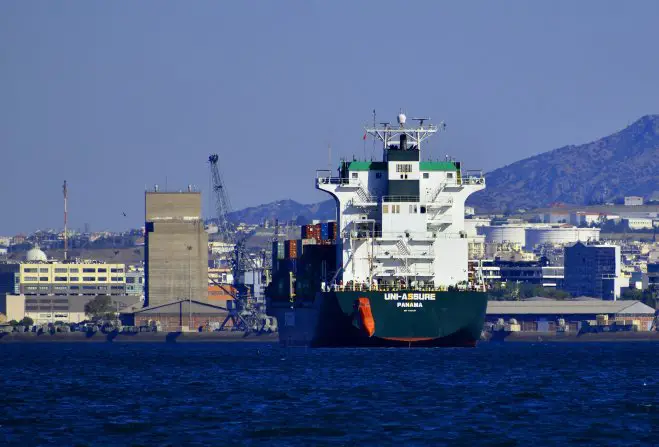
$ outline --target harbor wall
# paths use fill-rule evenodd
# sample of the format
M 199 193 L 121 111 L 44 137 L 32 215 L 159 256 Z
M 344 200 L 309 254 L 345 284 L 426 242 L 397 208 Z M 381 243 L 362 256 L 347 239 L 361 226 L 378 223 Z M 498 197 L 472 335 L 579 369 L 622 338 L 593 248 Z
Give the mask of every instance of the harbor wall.
M 235 332 L 141 332 L 132 334 L 118 333 L 110 333 L 106 334 L 99 332 L 93 333 L 77 332 L 52 334 L 48 333 L 0 333 L 0 344 L 7 343 L 135 343 L 206 343 L 241 342 L 268 343 L 279 343 L 278 333 L 258 334 L 247 334 L 237 331 Z

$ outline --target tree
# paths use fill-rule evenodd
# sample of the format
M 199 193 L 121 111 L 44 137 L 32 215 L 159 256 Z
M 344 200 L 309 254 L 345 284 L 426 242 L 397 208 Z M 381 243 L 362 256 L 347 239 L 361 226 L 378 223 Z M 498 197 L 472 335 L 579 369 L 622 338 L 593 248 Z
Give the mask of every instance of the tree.
M 490 290 L 487 291 L 492 299 L 497 300 L 514 301 L 534 297 L 536 296 L 557 299 L 566 299 L 570 297 L 569 293 L 563 290 L 554 288 L 547 288 L 537 284 L 511 282 L 511 283 L 498 282 L 493 284 Z
M 21 321 L 20 323 L 25 326 L 30 326 L 34 325 L 34 320 L 31 318 L 27 316 L 25 316 Z
M 640 301 L 649 306 L 656 309 L 659 301 L 659 289 L 656 289 L 653 285 L 646 290 L 630 289 L 625 290 L 621 295 L 620 300 L 635 300 Z
M 85 314 L 89 316 L 93 319 L 110 318 L 114 318 L 114 310 L 110 296 L 104 295 L 98 295 L 92 300 L 85 304 L 84 311 L 85 309 Z

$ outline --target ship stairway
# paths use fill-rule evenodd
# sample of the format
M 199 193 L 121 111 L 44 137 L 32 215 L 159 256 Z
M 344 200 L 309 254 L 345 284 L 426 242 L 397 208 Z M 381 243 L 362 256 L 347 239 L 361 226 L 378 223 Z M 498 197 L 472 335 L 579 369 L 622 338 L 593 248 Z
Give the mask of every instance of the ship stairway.
M 400 255 L 402 255 L 406 256 L 411 254 L 411 251 L 407 244 L 403 241 L 399 239 L 396 243 L 396 248 L 397 246 Z
M 450 206 L 448 207 L 439 207 L 432 210 L 428 215 L 427 224 L 429 228 L 436 229 L 447 226 L 451 224 L 453 220 Z
M 430 204 L 434 203 L 437 198 L 442 191 L 446 188 L 447 184 L 446 182 L 442 182 L 431 194 L 430 201 L 429 199 L 428 204 Z M 452 198 L 451 201 L 452 203 Z
M 355 191 L 356 196 L 350 200 L 350 204 L 354 206 L 377 206 L 379 200 L 374 196 L 370 194 L 361 186 Z

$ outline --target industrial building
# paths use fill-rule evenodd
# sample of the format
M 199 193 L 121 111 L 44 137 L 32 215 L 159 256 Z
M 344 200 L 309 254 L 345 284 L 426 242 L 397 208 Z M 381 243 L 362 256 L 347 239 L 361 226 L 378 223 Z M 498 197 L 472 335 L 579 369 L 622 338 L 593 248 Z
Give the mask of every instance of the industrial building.
M 629 217 L 622 220 L 626 225 L 631 230 L 652 229 L 654 225 L 654 221 L 652 218 L 634 217 Z
M 468 261 L 468 275 L 469 281 L 476 281 L 481 280 L 489 284 L 496 282 L 501 281 L 501 277 L 500 268 L 495 265 L 495 261 L 490 259 L 473 259 Z
M 149 308 L 186 299 L 193 299 L 199 301 L 208 301 L 208 238 L 201 215 L 201 193 L 189 190 L 185 192 L 158 192 L 156 187 L 154 192 L 145 192 L 145 302 Z
M 643 279 L 643 288 L 646 289 L 649 287 L 652 287 L 659 290 L 659 263 L 647 263 L 647 273 Z
M 145 276 L 144 269 L 140 267 L 129 267 L 126 273 L 126 295 L 134 295 L 142 297 L 144 296 L 144 288 Z
M 190 329 L 195 330 L 202 328 L 218 329 L 229 313 L 225 308 L 206 302 L 185 299 L 150 306 L 139 309 L 129 309 L 119 314 L 123 324 L 131 326 L 150 326 L 157 325 L 161 331 L 172 332 Z
M 640 330 L 650 330 L 655 317 L 655 310 L 639 301 L 607 301 L 595 299 L 558 300 L 538 297 L 520 301 L 489 301 L 486 316 L 486 323 L 496 324 L 500 318 L 507 322 L 513 317 L 520 326 L 521 331 L 529 331 L 552 332 L 556 331 L 559 319 L 563 319 L 566 326 L 570 332 L 579 332 L 584 321 L 596 320 L 598 315 L 605 315 L 609 321 L 618 320 L 638 320 Z
M 124 264 L 108 264 L 88 261 L 56 262 L 41 261 L 37 262 L 28 261 L 20 264 L 19 278 L 20 286 L 20 293 L 28 295 L 47 295 L 51 294 L 60 295 L 95 295 L 99 294 L 112 295 L 124 295 L 126 287 Z
M 3 295 L 10 294 L 20 294 L 20 263 L 4 263 L 4 262 L 0 264 L 0 299 Z
M 97 296 L 86 295 L 8 295 L 0 295 L 0 312 L 6 315 L 8 321 L 14 320 L 19 321 L 28 316 L 37 324 L 60 322 L 69 323 L 77 323 L 91 318 L 84 312 L 85 305 Z M 136 296 L 110 296 L 113 308 L 116 312 L 138 303 L 141 299 Z
M 544 245 L 548 244 L 557 245 L 571 244 L 579 241 L 584 242 L 592 242 L 599 241 L 600 237 L 600 228 L 580 228 L 568 225 L 566 226 L 551 226 L 526 228 L 526 236 L 525 247 L 530 250 L 539 245 Z
M 485 236 L 485 243 L 506 243 L 515 244 L 521 246 L 526 246 L 526 232 L 527 226 L 522 224 L 523 225 L 498 225 L 488 226 L 482 225 L 477 227 L 476 229 L 479 235 Z
M 620 288 L 624 285 L 621 276 L 621 261 L 620 246 L 614 245 L 588 245 L 579 242 L 565 248 L 564 263 L 565 280 L 564 281 L 564 289 L 574 296 L 590 296 L 610 300 L 614 300 L 620 297 Z
M 517 282 L 540 285 L 546 287 L 562 288 L 564 279 L 564 268 L 561 266 L 551 266 L 546 258 L 541 258 L 540 260 L 530 261 L 513 261 L 495 260 L 494 265 L 499 268 L 499 272 L 500 280 L 504 282 Z
M 627 196 L 625 197 L 624 198 L 624 205 L 627 206 L 641 206 L 645 203 L 643 197 L 637 196 Z
M 485 243 L 505 243 L 531 250 L 538 245 L 561 245 L 573 243 L 578 241 L 587 242 L 599 241 L 600 237 L 600 228 L 581 228 L 569 225 L 542 225 L 524 224 L 514 225 L 508 224 L 506 225 L 479 225 L 475 229 L 479 235 L 485 236 Z

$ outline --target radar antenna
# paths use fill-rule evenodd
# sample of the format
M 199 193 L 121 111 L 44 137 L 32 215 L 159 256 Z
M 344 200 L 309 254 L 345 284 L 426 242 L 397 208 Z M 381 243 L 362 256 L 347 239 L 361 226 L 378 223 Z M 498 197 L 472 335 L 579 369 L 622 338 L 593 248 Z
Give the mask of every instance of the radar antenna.
M 413 121 L 418 121 L 419 123 L 419 127 L 423 128 L 424 121 L 428 121 L 431 119 L 429 118 L 412 118 Z

